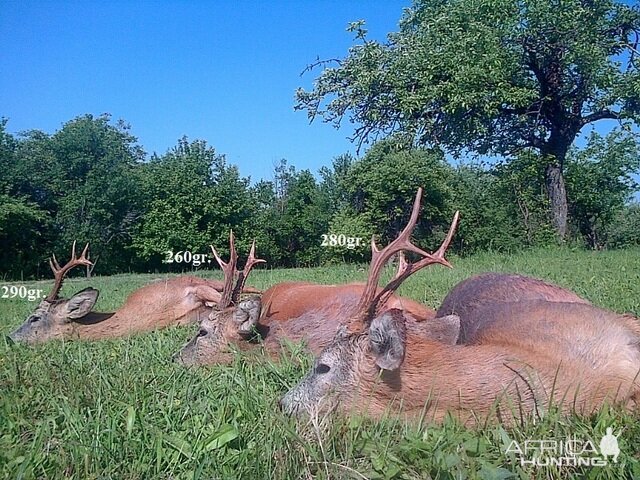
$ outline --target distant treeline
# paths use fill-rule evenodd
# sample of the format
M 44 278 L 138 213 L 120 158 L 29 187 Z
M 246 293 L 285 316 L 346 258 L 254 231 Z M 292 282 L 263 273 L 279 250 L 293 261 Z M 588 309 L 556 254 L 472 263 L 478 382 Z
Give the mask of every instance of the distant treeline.
M 408 148 L 392 138 L 376 143 L 360 160 L 343 154 L 315 174 L 307 170 L 298 170 L 283 159 L 274 168 L 273 180 L 250 181 L 204 141 L 183 138 L 164 155 L 148 158 L 125 122 L 111 122 L 110 117 L 87 115 L 71 120 L 52 136 L 35 130 L 15 136 L 6 132 L 7 119 L 0 122 L 0 274 L 5 280 L 50 276 L 46 260 L 52 253 L 66 260 L 73 240 L 91 243 L 91 257 L 96 263 L 95 274 L 190 270 L 196 254 L 209 254 L 210 243 L 227 255 L 229 229 L 235 231 L 241 264 L 251 241 L 256 238 L 258 254 L 272 267 L 305 266 L 337 261 L 365 261 L 370 257 L 369 240 L 374 233 L 381 244 L 396 236 L 406 222 L 415 191 L 422 185 L 425 190 L 421 219 L 413 237 L 423 248 L 433 248 L 442 240 L 454 211 L 461 210 L 461 222 L 452 250 L 465 254 L 480 250 L 511 250 L 556 242 L 544 191 L 544 164 L 528 150 L 506 162 L 487 166 L 478 164 L 449 165 L 441 151 Z M 571 242 L 591 248 L 608 248 L 640 244 L 640 207 L 628 203 L 637 186 L 631 177 L 640 167 L 636 141 L 630 133 L 616 130 L 604 138 L 594 133 L 585 149 L 573 151 L 565 166 L 572 230 Z M 171 250 L 174 263 L 165 263 Z

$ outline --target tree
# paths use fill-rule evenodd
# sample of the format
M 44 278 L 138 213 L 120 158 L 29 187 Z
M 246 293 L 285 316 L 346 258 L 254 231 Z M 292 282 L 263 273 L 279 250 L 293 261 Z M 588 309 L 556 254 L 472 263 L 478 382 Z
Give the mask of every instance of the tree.
M 407 145 L 388 139 L 375 144 L 361 160 L 353 163 L 345 176 L 344 184 L 348 199 L 345 208 L 354 215 L 362 215 L 370 230 L 377 233 L 377 240 L 382 243 L 387 243 L 397 237 L 408 221 L 414 197 L 418 187 L 424 187 L 421 220 L 415 231 L 416 238 L 428 238 L 434 246 L 438 242 L 433 236 L 434 231 L 448 224 L 452 212 L 446 207 L 451 193 L 448 184 L 452 170 L 445 162 L 442 153 L 436 150 L 416 149 L 407 149 Z M 351 232 L 334 232 L 349 234 Z
M 32 130 L 21 134 L 18 138 L 7 139 L 7 134 L 4 135 L 0 173 L 2 188 L 8 195 L 18 198 L 23 198 L 38 205 L 54 217 L 58 207 L 58 201 L 64 194 L 61 180 L 63 173 L 61 164 L 57 161 L 52 148 L 51 137 L 43 132 Z
M 607 247 L 618 248 L 626 248 L 634 246 L 640 246 L 640 203 L 632 203 L 616 213 L 614 219 L 610 224 L 607 232 Z
M 518 239 L 519 243 L 524 246 L 529 246 L 554 243 L 553 227 L 550 223 L 549 202 L 545 195 L 545 159 L 530 148 L 518 153 L 518 155 L 509 162 L 499 162 L 488 171 L 496 178 L 494 194 L 502 206 L 498 208 L 508 212 L 509 216 L 516 221 L 516 228 L 512 233 L 513 237 Z
M 640 171 L 640 146 L 633 135 L 623 130 L 614 130 L 604 138 L 596 132 L 592 133 L 585 148 L 570 152 L 567 162 L 567 185 L 570 201 L 570 210 L 577 227 L 589 246 L 594 249 L 604 247 L 607 242 L 607 233 L 618 214 L 624 207 L 639 186 L 632 176 Z
M 0 193 L 11 188 L 11 180 L 8 175 L 8 173 L 15 162 L 15 152 L 17 145 L 16 139 L 10 134 L 6 132 L 6 127 L 8 120 L 4 118 L 0 118 Z
M 327 198 L 318 185 L 317 181 L 309 170 L 296 171 L 295 167 L 288 165 L 287 160 L 281 160 L 275 171 L 275 182 L 264 182 L 260 184 L 264 201 L 270 198 L 273 203 L 262 210 L 259 230 L 272 246 L 271 257 L 274 265 L 294 266 L 319 264 L 324 254 L 321 246 L 322 234 L 327 233 L 330 216 Z M 265 190 L 268 185 L 274 189 L 269 196 Z
M 513 213 L 513 204 L 508 203 L 504 197 L 504 192 L 496 175 L 478 165 L 460 165 L 456 170 L 451 183 L 453 200 L 453 206 L 461 211 L 461 220 L 453 240 L 453 247 L 458 247 L 462 252 L 469 253 L 483 250 L 500 251 L 510 251 L 518 248 L 523 245 L 520 225 Z
M 133 260 L 130 248 L 131 236 L 142 213 L 142 208 L 136 173 L 144 154 L 135 137 L 130 134 L 130 127 L 121 120 L 112 125 L 109 114 L 96 117 L 85 114 L 66 123 L 63 128 L 50 137 L 49 150 L 53 156 L 47 169 L 55 198 L 54 211 L 54 233 L 56 240 L 56 251 L 67 251 L 73 241 L 90 242 L 94 260 L 99 256 L 101 260 L 96 269 L 104 274 L 122 270 L 129 267 Z
M 248 190 L 249 180 L 240 177 L 237 167 L 227 165 L 224 156 L 217 154 L 215 149 L 202 140 L 190 141 L 184 136 L 176 146 L 161 157 L 155 155 L 140 171 L 142 189 L 146 208 L 133 239 L 133 247 L 140 257 L 146 261 L 147 268 L 160 268 L 167 251 L 189 251 L 196 254 L 208 253 L 210 244 L 214 245 L 221 255 L 228 255 L 229 230 L 233 229 L 236 235 L 238 252 L 247 249 L 250 242 L 248 224 L 252 214 L 251 198 Z
M 331 167 L 324 166 L 318 171 L 321 178 L 320 188 L 324 195 L 326 196 L 330 213 L 333 214 L 348 203 L 348 173 L 351 167 L 356 161 L 352 155 L 346 153 L 334 158 Z
M 35 204 L 24 199 L 15 198 L 0 193 L 0 243 L 2 247 L 0 251 L 0 271 L 12 278 L 23 278 L 37 272 L 43 258 L 42 248 L 43 238 L 50 227 L 50 219 L 46 213 Z
M 442 145 L 456 155 L 468 150 L 483 154 L 512 156 L 523 149 L 534 148 L 545 161 L 544 178 L 554 226 L 560 238 L 565 238 L 567 222 L 567 198 L 563 171 L 568 150 L 584 126 L 603 119 L 637 122 L 640 117 L 640 78 L 636 64 L 640 14 L 637 8 L 609 0 L 523 0 L 516 2 L 512 0 L 415 0 L 412 8 L 406 9 L 398 32 L 389 35 L 385 44 L 369 40 L 363 22 L 355 22 L 349 27 L 359 41 L 335 67 L 327 66 L 316 80 L 312 91 L 298 90 L 296 109 L 306 109 L 311 119 L 319 117 L 338 126 L 345 116 L 358 125 L 353 138 L 361 143 L 381 135 L 399 133 L 422 145 Z

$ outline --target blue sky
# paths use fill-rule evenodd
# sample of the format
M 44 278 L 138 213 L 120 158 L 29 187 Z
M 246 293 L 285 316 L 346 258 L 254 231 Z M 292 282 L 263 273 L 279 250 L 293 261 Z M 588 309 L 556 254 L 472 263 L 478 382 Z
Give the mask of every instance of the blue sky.
M 371 38 L 383 40 L 388 32 L 396 30 L 403 10 L 412 0 L 309 1 L 305 0 L 241 1 L 28 1 L 4 0 L 0 9 L 0 63 L 4 71 L 0 78 L 0 115 L 9 119 L 8 130 L 13 133 L 35 128 L 51 133 L 78 115 L 110 113 L 114 120 L 125 119 L 148 154 L 166 152 L 185 134 L 191 139 L 204 139 L 254 181 L 273 178 L 273 165 L 282 157 L 300 169 L 307 168 L 314 172 L 338 155 L 356 149 L 347 139 L 353 130 L 346 120 L 340 130 L 318 121 L 310 125 L 305 112 L 293 112 L 295 88 L 310 87 L 319 70 L 299 76 L 306 66 L 317 58 L 345 57 L 354 37 L 346 31 L 347 23 L 365 18 Z M 602 132 L 612 127 L 602 122 L 596 127 Z
M 8 130 L 13 133 L 36 128 L 52 134 L 76 115 L 110 113 L 114 120 L 123 119 L 131 124 L 133 133 L 148 153 L 165 153 L 183 134 L 192 139 L 204 139 L 252 180 L 272 178 L 274 163 L 283 157 L 298 168 L 310 168 L 314 173 L 323 165 L 329 165 L 334 157 L 355 148 L 346 138 L 352 132 L 348 124 L 339 130 L 317 121 L 310 125 L 305 112 L 293 112 L 294 92 L 299 85 L 309 88 L 320 70 L 301 76 L 303 69 L 317 58 L 344 57 L 354 37 L 345 30 L 349 22 L 365 18 L 372 37 L 383 39 L 388 32 L 396 30 L 403 8 L 410 5 L 410 0 L 324 1 L 135 1 L 71 2 L 3 0 L 0 10 L 0 62 L 4 74 L 0 76 L 0 115 L 9 119 Z

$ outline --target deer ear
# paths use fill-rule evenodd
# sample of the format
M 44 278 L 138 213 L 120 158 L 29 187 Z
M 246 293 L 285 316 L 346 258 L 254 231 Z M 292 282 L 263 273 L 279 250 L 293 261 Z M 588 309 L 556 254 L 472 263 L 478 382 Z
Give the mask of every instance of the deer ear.
M 77 293 L 67 301 L 65 307 L 67 312 L 66 317 L 72 320 L 82 318 L 90 312 L 94 306 L 97 300 L 99 294 L 98 290 L 91 288 L 87 288 Z
M 242 301 L 238 304 L 233 313 L 233 321 L 238 327 L 238 332 L 242 334 L 248 334 L 252 332 L 254 327 L 257 323 L 261 310 L 261 302 L 259 297 L 255 296 Z
M 391 309 L 372 320 L 369 330 L 369 339 L 371 351 L 376 356 L 375 363 L 381 368 L 385 370 L 394 370 L 400 367 L 404 361 L 406 340 L 406 320 L 401 310 L 395 309 Z
M 416 323 L 416 326 L 419 331 L 422 338 L 433 340 L 449 345 L 455 345 L 458 341 L 460 334 L 461 326 L 459 316 L 452 314 Z

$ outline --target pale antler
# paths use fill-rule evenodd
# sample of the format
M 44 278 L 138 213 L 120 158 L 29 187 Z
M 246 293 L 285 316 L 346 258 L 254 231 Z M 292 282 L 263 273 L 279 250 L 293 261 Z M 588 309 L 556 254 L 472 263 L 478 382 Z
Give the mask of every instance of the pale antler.
M 407 261 L 404 251 L 400 251 L 398 254 L 398 264 L 396 273 L 393 279 L 394 280 L 400 276 L 405 270 L 407 267 L 408 262 Z
M 255 240 L 254 238 L 250 251 L 249 256 L 247 260 L 243 271 L 239 273 L 238 279 L 232 295 L 232 302 L 237 303 L 240 294 L 243 290 L 245 285 L 246 280 L 251 270 L 256 264 L 261 263 L 266 263 L 266 260 L 257 258 L 255 256 Z
M 232 230 L 230 232 L 230 259 L 228 263 L 224 262 L 217 253 L 213 245 L 210 245 L 213 254 L 224 273 L 224 283 L 222 295 L 220 301 L 218 302 L 218 306 L 221 310 L 232 304 L 233 288 L 233 284 L 235 275 L 237 259 L 237 255 L 234 242 L 234 236 Z
M 89 247 L 89 243 L 87 243 L 79 258 L 76 255 L 76 241 L 74 241 L 72 245 L 72 253 L 70 261 L 61 267 L 58 262 L 54 254 L 52 254 L 52 258 L 48 260 L 54 275 L 55 282 L 53 288 L 44 300 L 51 302 L 55 301 L 62 286 L 66 274 L 73 268 L 80 265 L 90 266 L 94 264 L 85 257 Z
M 353 323 L 360 323 L 359 327 L 363 328 L 366 321 L 372 319 L 376 312 L 377 305 L 383 305 L 391 295 L 408 276 L 430 264 L 439 263 L 445 266 L 452 267 L 443 256 L 452 239 L 459 216 L 457 211 L 454 217 L 449 232 L 443 243 L 436 253 L 430 254 L 411 243 L 410 236 L 417 223 L 422 195 L 422 188 L 419 188 L 415 198 L 409 221 L 398 237 L 382 250 L 377 249 L 374 237 L 371 242 L 372 252 L 372 258 L 366 285 L 357 307 L 355 314 L 352 318 Z M 392 281 L 378 294 L 378 283 L 383 267 L 391 256 L 406 249 L 419 254 L 425 258 L 414 264 L 400 261 L 399 269 Z

